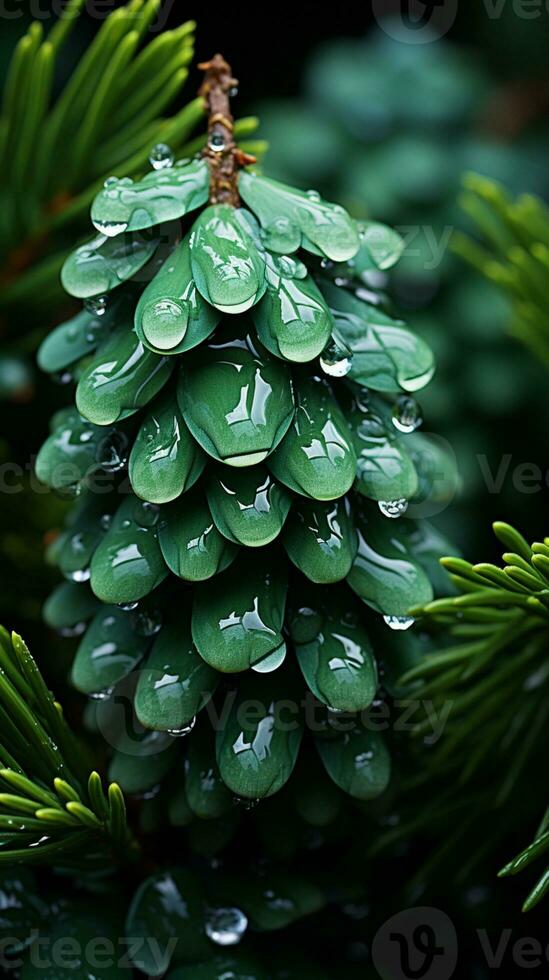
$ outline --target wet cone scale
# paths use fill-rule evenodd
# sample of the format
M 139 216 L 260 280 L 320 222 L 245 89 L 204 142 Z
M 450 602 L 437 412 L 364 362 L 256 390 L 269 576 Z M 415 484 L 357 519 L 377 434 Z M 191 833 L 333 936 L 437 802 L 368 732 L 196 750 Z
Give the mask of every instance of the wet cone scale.
M 382 288 L 404 245 L 395 231 L 376 223 L 357 224 L 341 207 L 261 175 L 253 159 L 235 147 L 230 101 L 237 84 L 226 61 L 218 55 L 205 65 L 201 92 L 209 111 L 207 144 L 199 157 L 175 161 L 167 146 L 154 148 L 151 170 L 136 181 L 111 177 L 92 205 L 91 216 L 97 235 L 70 255 L 61 274 L 66 291 L 83 302 L 83 309 L 48 335 L 38 354 L 42 369 L 76 383 L 74 405 L 57 414 L 36 462 L 38 477 L 57 490 L 77 496 L 65 526 L 48 552 L 65 579 L 47 603 L 45 614 L 50 626 L 81 635 L 71 674 L 75 687 L 97 700 L 104 732 L 120 689 L 130 697 L 144 752 L 127 755 L 114 733 L 111 774 L 127 792 L 143 792 L 167 779 L 180 787 L 197 815 L 221 815 L 235 796 L 254 801 L 276 793 L 289 779 L 306 742 L 318 756 L 320 777 L 365 802 L 383 794 L 390 780 L 390 753 L 383 736 L 363 724 L 371 704 L 383 693 L 378 662 L 387 642 L 412 623 L 407 610 L 432 600 L 429 569 L 436 558 L 436 535 L 428 523 L 404 516 L 409 503 L 427 500 L 433 488 L 432 456 L 412 394 L 430 381 L 434 363 L 428 346 L 388 312 Z M 211 811 L 196 803 L 196 779 L 206 770 L 212 774 L 216 804 Z M 308 700 L 315 705 L 320 722 L 312 732 L 305 717 Z M 343 714 L 357 720 L 343 732 L 333 722 Z

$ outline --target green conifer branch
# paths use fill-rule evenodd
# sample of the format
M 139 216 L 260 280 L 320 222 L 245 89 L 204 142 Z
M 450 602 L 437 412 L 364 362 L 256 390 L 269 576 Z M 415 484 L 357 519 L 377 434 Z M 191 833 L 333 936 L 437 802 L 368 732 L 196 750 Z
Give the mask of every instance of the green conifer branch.
M 403 684 L 415 684 L 414 691 L 420 699 L 430 698 L 440 713 L 445 703 L 452 703 L 449 720 L 440 743 L 426 757 L 426 780 L 456 779 L 460 795 L 477 780 L 491 789 L 483 805 L 475 801 L 476 814 L 500 811 L 528 787 L 529 774 L 544 760 L 549 714 L 549 661 L 547 657 L 549 638 L 549 537 L 530 546 L 519 532 L 504 522 L 496 522 L 493 529 L 505 549 L 502 568 L 488 563 L 473 564 L 451 557 L 440 561 L 460 594 L 433 602 L 411 611 L 436 632 L 466 640 L 429 653 L 401 679 Z M 549 851 L 549 816 L 547 812 L 531 845 L 500 871 L 500 876 L 516 875 Z M 538 904 L 549 890 L 549 867 L 543 874 L 525 902 L 525 912 Z M 418 723 L 415 733 L 424 737 L 430 727 L 426 721 Z
M 179 153 L 204 114 L 203 100 L 195 99 L 172 115 L 167 115 L 181 93 L 193 53 L 194 22 L 190 21 L 173 30 L 164 32 L 143 43 L 162 0 L 134 0 L 108 15 L 56 101 L 51 96 L 60 53 L 84 6 L 80 0 L 69 4 L 46 38 L 41 23 L 33 23 L 15 48 L 4 89 L 0 119 L 0 157 L 3 175 L 0 226 L 0 254 L 2 258 L 2 309 L 10 310 L 25 302 L 27 309 L 35 297 L 37 305 L 60 297 L 59 272 L 68 247 L 61 234 L 71 224 L 74 232 L 105 178 L 115 169 L 120 175 L 133 176 L 144 170 L 153 144 L 167 141 Z
M 16 863 L 48 863 L 95 871 L 108 868 L 114 856 L 124 861 L 136 853 L 137 847 L 127 826 L 124 799 L 118 786 L 112 782 L 105 795 L 100 775 L 94 771 L 90 775 L 85 752 L 64 719 L 60 706 L 54 699 L 24 641 L 16 634 L 0 628 L 0 717 L 2 724 L 0 739 L 0 866 Z
M 549 210 L 543 202 L 530 194 L 524 194 L 514 199 L 496 182 L 475 174 L 467 174 L 463 181 L 465 190 L 461 197 L 461 205 L 470 218 L 482 244 L 462 232 L 454 234 L 453 249 L 509 295 L 513 311 L 510 329 L 513 335 L 529 346 L 540 360 L 549 363 L 549 331 L 545 314 L 549 303 Z

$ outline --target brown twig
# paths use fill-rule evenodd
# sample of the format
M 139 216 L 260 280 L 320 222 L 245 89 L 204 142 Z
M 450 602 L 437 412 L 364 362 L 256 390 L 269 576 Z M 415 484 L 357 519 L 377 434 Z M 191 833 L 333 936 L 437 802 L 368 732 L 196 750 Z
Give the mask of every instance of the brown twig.
M 233 132 L 234 122 L 230 107 L 230 97 L 239 84 L 233 76 L 230 66 L 220 54 L 216 54 L 210 61 L 199 64 L 198 68 L 206 72 L 199 94 L 205 100 L 208 112 L 208 138 L 203 154 L 210 168 L 210 203 L 223 203 L 238 207 L 240 203 L 237 182 L 239 168 L 256 161 L 254 157 L 244 153 L 236 147 Z

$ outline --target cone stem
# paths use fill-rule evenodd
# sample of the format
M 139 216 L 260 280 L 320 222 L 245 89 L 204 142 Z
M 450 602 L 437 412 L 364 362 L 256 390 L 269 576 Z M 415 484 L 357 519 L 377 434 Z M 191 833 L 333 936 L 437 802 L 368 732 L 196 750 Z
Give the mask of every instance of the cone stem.
M 237 182 L 238 171 L 241 166 L 255 162 L 254 158 L 240 151 L 236 146 L 233 133 L 234 122 L 230 106 L 230 96 L 232 91 L 237 88 L 238 82 L 232 75 L 231 67 L 220 54 L 216 54 L 212 59 L 198 65 L 199 69 L 206 73 L 198 94 L 205 100 L 208 113 L 208 138 L 203 154 L 210 168 L 210 204 L 221 203 L 239 207 L 240 203 Z

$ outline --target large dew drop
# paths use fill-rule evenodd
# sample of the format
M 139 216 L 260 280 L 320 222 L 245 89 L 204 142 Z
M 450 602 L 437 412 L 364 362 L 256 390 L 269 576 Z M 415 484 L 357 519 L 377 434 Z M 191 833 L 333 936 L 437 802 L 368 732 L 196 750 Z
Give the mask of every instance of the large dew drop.
M 325 374 L 331 377 L 344 377 L 349 374 L 352 366 L 352 353 L 340 345 L 336 341 L 332 341 L 325 349 L 320 356 L 320 365 Z
M 188 308 L 170 299 L 163 299 L 146 308 L 143 314 L 142 325 L 143 332 L 146 338 L 156 349 L 169 351 L 178 345 L 184 338 L 188 323 Z
M 108 301 L 106 296 L 100 296 L 95 298 L 85 299 L 84 306 L 86 311 L 95 316 L 100 317 L 104 315 L 106 311 Z
M 384 621 L 392 630 L 401 631 L 407 630 L 414 624 L 415 620 L 413 617 L 384 615 L 383 617 Z
M 237 907 L 230 908 L 211 908 L 206 912 L 205 931 L 208 937 L 216 944 L 220 946 L 229 946 L 238 944 L 244 935 L 248 925 L 248 920 L 245 914 Z
M 153 148 L 149 157 L 149 161 L 154 170 L 161 170 L 169 168 L 173 166 L 175 158 L 170 146 L 164 143 L 157 143 Z
M 392 420 L 395 427 L 399 431 L 406 434 L 414 431 L 421 426 L 423 420 L 419 406 L 415 399 L 407 395 L 403 395 L 398 398 L 393 410 Z
M 404 515 L 408 507 L 408 502 L 404 497 L 399 499 L 390 501 L 379 501 L 378 505 L 381 512 L 385 517 L 396 519 Z
M 127 222 L 116 222 L 112 221 L 106 222 L 95 220 L 94 223 L 95 228 L 103 235 L 110 237 L 115 237 L 125 232 L 127 228 Z

